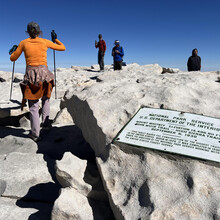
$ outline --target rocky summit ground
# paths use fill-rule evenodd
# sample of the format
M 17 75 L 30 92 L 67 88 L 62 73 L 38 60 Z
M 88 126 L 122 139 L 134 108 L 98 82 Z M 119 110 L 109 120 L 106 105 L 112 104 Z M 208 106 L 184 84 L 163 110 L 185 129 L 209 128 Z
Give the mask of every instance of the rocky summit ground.
M 177 69 L 162 68 L 158 64 L 141 66 L 137 64 L 129 64 L 120 71 L 113 71 L 112 66 L 106 66 L 105 72 L 98 72 L 98 66 L 84 67 L 61 68 L 57 69 L 57 91 L 58 99 L 51 98 L 51 113 L 50 117 L 53 123 L 52 130 L 41 132 L 42 142 L 35 143 L 27 137 L 30 127 L 28 108 L 20 110 L 21 93 L 19 87 L 19 82 L 24 78 L 22 74 L 16 73 L 13 87 L 12 100 L 8 102 L 10 89 L 10 73 L 0 71 L 1 84 L 0 99 L 0 203 L 0 219 L 14 220 L 19 219 L 45 219 L 62 220 L 66 219 L 101 220 L 107 219 L 146 220 L 203 220 L 220 219 L 220 168 L 218 163 L 211 162 L 147 149 L 140 149 L 124 144 L 113 143 L 114 138 L 125 124 L 129 121 L 141 106 L 170 109 L 220 118 L 219 89 L 219 72 L 183 72 Z

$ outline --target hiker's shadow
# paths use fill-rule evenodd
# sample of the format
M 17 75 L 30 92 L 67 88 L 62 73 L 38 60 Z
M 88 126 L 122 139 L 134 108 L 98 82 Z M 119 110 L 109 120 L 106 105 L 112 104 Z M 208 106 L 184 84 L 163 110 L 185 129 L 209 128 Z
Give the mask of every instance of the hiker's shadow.
M 75 125 L 67 125 L 69 126 L 57 127 L 53 127 L 51 130 L 47 131 L 42 131 L 41 135 L 42 139 L 42 141 L 37 143 L 38 145 L 38 149 L 37 153 L 41 153 L 45 155 L 47 155 L 51 158 L 55 160 L 60 160 L 65 152 L 70 152 L 74 155 L 80 158 L 80 159 L 93 160 L 95 159 L 95 155 L 94 152 L 90 146 L 85 140 L 80 129 Z
M 69 126 L 58 127 L 54 127 L 48 131 L 42 132 L 42 142 L 37 142 L 38 148 L 37 153 L 42 154 L 45 161 L 47 165 L 48 170 L 52 178 L 53 182 L 43 183 L 32 186 L 24 197 L 17 201 L 16 205 L 22 208 L 34 208 L 38 210 L 38 212 L 32 214 L 28 219 L 35 219 L 40 217 L 40 219 L 50 219 L 50 214 L 52 210 L 54 202 L 58 198 L 61 187 L 59 183 L 56 178 L 56 173 L 55 166 L 56 160 L 61 160 L 65 152 L 70 152 L 74 155 L 82 159 L 85 159 L 94 163 L 95 159 L 95 155 L 94 152 L 88 143 L 84 139 L 81 130 L 77 126 L 73 125 L 67 125 Z M 36 207 L 36 202 L 40 203 Z M 45 206 L 41 204 L 47 204 Z

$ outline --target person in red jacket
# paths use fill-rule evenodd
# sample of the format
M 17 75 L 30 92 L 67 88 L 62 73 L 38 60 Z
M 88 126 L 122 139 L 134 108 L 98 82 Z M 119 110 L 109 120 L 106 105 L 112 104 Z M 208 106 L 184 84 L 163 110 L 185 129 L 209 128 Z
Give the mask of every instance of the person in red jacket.
M 39 107 L 39 99 L 42 99 L 42 124 L 43 128 L 47 129 L 51 126 L 49 123 L 49 118 L 50 106 L 49 102 L 54 84 L 54 75 L 48 70 L 47 61 L 47 49 L 50 48 L 55 50 L 64 51 L 66 47 L 58 39 L 54 39 L 54 44 L 52 41 L 45 39 L 39 37 L 42 33 L 38 24 L 34 22 L 30 22 L 27 26 L 27 32 L 30 37 L 20 42 L 16 50 L 11 54 L 10 59 L 11 61 L 15 61 L 18 59 L 22 52 L 24 52 L 26 63 L 26 72 L 24 76 L 24 81 L 20 84 L 23 95 L 23 99 L 22 103 L 24 104 L 24 100 L 28 100 L 29 107 L 30 113 L 31 131 L 29 137 L 35 141 L 40 141 L 40 130 Z
M 95 41 L 95 47 L 98 48 L 99 48 L 98 57 L 98 63 L 100 66 L 100 71 L 104 71 L 104 59 L 106 48 L 106 44 L 104 40 L 102 38 L 102 34 L 100 34 L 98 35 L 99 41 L 100 42 Z

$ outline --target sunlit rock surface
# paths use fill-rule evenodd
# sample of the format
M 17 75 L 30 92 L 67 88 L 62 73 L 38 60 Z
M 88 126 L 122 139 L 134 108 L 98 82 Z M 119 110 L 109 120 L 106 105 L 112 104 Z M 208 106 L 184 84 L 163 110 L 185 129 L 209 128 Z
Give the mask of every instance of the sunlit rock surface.
M 220 219 L 220 208 L 219 181 L 220 175 L 219 164 L 161 152 L 148 149 L 141 149 L 122 144 L 117 144 L 112 142 L 116 135 L 138 110 L 142 106 L 169 109 L 205 115 L 220 118 L 220 106 L 218 98 L 219 88 L 219 72 L 183 72 L 177 69 L 163 68 L 156 64 L 140 66 L 134 63 L 126 66 L 120 71 L 113 71 L 112 66 L 106 66 L 105 72 L 98 72 L 98 64 L 92 67 L 83 67 L 61 68 L 57 69 L 57 93 L 58 99 L 54 99 L 55 95 L 53 90 L 51 101 L 51 111 L 50 118 L 53 123 L 53 127 L 49 132 L 41 131 L 42 141 L 37 144 L 28 138 L 29 125 L 28 106 L 24 111 L 20 111 L 21 94 L 18 82 L 23 78 L 23 74 L 16 74 L 16 79 L 13 84 L 12 99 L 9 103 L 11 73 L 0 72 L 1 81 L 0 104 L 0 191 L 1 195 L 0 200 L 1 206 L 0 219 L 70 219 L 144 219 L 159 220 L 164 219 L 203 220 Z

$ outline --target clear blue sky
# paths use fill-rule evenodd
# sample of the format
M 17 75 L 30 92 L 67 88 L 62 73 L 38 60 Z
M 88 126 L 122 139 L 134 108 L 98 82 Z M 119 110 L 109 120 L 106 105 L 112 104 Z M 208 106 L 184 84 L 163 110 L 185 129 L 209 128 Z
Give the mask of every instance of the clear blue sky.
M 25 32 L 27 24 L 31 21 L 38 22 L 43 33 L 43 38 L 50 39 L 50 33 L 53 28 L 57 32 L 58 38 L 67 48 L 65 52 L 56 52 L 57 67 L 69 67 L 73 65 L 88 66 L 97 63 L 97 49 L 94 48 L 94 41 L 98 39 L 98 34 L 102 33 L 107 45 L 107 50 L 105 58 L 105 64 L 112 64 L 111 50 L 113 46 L 114 40 L 118 39 L 123 47 L 125 52 L 124 60 L 128 63 L 136 62 L 142 65 L 156 63 L 165 67 L 176 67 L 186 71 L 186 62 L 193 48 L 197 48 L 202 59 L 202 70 L 220 70 L 220 1 L 206 0 L 111 0 L 64 0 L 60 1 L 40 0 L 7 0 L 1 1 L 0 12 L 0 40 L 1 44 L 0 49 L 0 70 L 11 70 L 12 64 L 9 60 L 8 52 L 12 45 L 17 44 L 22 40 L 28 37 Z M 16 71 L 24 72 L 25 66 L 24 54 L 19 59 L 16 63 Z M 53 70 L 53 61 L 52 50 L 48 49 L 48 67 Z

